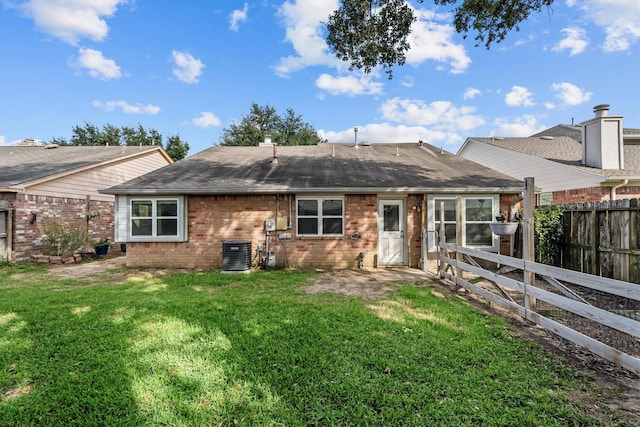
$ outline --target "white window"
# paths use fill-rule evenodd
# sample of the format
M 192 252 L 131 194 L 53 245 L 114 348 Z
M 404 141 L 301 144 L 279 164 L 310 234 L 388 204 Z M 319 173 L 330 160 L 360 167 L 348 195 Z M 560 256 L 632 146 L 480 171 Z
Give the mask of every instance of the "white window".
M 182 241 L 186 240 L 185 221 L 186 212 L 182 197 L 131 197 L 126 199 L 120 198 L 116 204 L 127 209 L 118 209 L 117 222 L 116 227 L 118 231 L 117 239 L 121 241 Z
M 499 195 L 464 195 L 462 199 L 462 245 L 478 249 L 497 250 L 498 240 L 491 231 L 489 223 L 494 222 L 499 210 Z M 457 214 L 456 209 L 457 201 L 456 196 L 428 196 L 428 216 L 430 228 L 439 232 L 441 215 L 440 210 L 442 202 L 444 207 L 444 219 L 445 237 L 447 243 L 456 243 L 457 226 L 456 222 Z M 429 240 L 429 250 L 434 252 L 436 242 Z
M 306 235 L 311 236 L 339 236 L 344 234 L 344 200 L 341 198 L 297 198 L 297 234 L 302 236 Z

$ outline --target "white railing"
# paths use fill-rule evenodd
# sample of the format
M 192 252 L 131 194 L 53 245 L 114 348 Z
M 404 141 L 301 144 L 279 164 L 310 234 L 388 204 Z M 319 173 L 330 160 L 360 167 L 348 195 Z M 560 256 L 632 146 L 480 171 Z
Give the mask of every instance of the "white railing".
M 447 244 L 442 247 L 437 274 L 453 283 L 485 298 L 495 304 L 519 315 L 529 321 L 541 326 L 566 339 L 628 370 L 640 375 L 640 361 L 639 354 L 630 354 L 569 327 L 536 311 L 540 301 L 564 311 L 572 313 L 598 325 L 619 331 L 631 342 L 640 343 L 640 321 L 604 309 L 592 306 L 582 298 L 573 295 L 569 288 L 573 285 L 621 298 L 627 301 L 632 300 L 633 307 L 640 307 L 640 285 L 622 281 L 600 277 L 497 254 Z M 473 259 L 479 259 L 502 266 L 508 266 L 523 271 L 523 279 L 528 274 L 536 274 L 546 278 L 564 289 L 558 294 L 542 288 L 528 281 L 515 279 L 480 267 Z M 498 294 L 475 283 L 479 276 L 487 280 L 502 292 Z M 519 296 L 523 303 L 522 305 L 504 294 L 508 291 L 509 295 Z M 477 278 L 473 282 L 464 278 L 464 271 Z M 567 287 L 560 282 L 568 283 Z

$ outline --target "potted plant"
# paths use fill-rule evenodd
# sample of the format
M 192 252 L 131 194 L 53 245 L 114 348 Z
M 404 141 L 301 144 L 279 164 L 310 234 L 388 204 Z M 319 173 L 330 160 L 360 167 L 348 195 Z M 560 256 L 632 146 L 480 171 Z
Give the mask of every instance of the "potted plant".
M 100 257 L 106 255 L 110 246 L 110 240 L 107 238 L 103 237 L 96 241 L 93 244 L 96 256 Z

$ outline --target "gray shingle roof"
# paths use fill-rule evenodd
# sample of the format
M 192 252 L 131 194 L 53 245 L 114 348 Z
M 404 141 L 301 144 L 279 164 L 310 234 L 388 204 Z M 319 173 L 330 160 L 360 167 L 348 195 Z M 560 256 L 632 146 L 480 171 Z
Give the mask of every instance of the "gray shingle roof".
M 556 137 L 569 137 L 581 143 L 582 137 L 582 125 L 572 125 L 560 124 L 550 128 L 542 131 L 538 133 L 530 136 L 535 137 L 549 136 Z M 623 128 L 623 136 L 629 136 L 640 135 L 640 129 L 632 128 Z
M 474 140 L 510 150 L 570 165 L 578 166 L 581 165 L 582 152 L 581 143 L 572 138 L 568 137 L 553 137 L 553 139 L 547 139 L 543 136 L 534 136 L 530 137 L 489 138 L 471 138 Z
M 62 146 L 55 148 L 45 148 L 45 146 L 1 146 L 0 151 L 0 187 L 7 187 L 24 184 L 28 182 L 106 162 L 112 161 L 147 151 L 159 149 L 157 146 Z
M 549 136 L 556 137 L 569 137 L 579 142 L 581 141 L 581 137 L 582 127 L 578 125 L 568 125 L 560 124 L 533 135 L 530 136 L 535 137 Z
M 407 144 L 373 144 L 355 149 L 352 145 L 323 143 L 316 146 L 277 146 L 277 164 L 273 164 L 273 149 L 269 147 L 214 147 L 161 169 L 103 191 L 109 194 L 220 194 L 343 191 L 370 193 L 386 191 L 494 191 L 499 188 L 522 190 L 523 183 L 493 170 L 429 145 Z
M 629 176 L 634 177 L 640 176 L 640 144 L 629 142 L 624 144 L 624 170 L 600 169 L 582 165 L 582 144 L 570 136 L 552 136 L 563 133 L 563 129 L 558 126 L 548 130 L 552 132 L 544 131 L 531 137 L 487 138 L 469 138 L 474 140 L 506 149 L 573 166 L 606 176 L 625 177 Z M 564 135 L 571 134 L 572 130 L 564 129 Z

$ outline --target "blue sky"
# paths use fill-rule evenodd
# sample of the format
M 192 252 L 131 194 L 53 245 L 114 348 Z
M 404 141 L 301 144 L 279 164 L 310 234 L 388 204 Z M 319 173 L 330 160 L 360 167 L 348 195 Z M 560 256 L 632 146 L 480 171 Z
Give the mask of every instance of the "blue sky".
M 321 22 L 338 6 L 338 0 L 183 1 L 159 0 L 0 0 L 0 145 L 9 145 L 28 137 L 46 142 L 53 137 L 70 138 L 74 125 L 142 126 L 158 130 L 164 137 L 176 134 L 191 145 L 190 155 L 217 144 L 224 128 L 246 115 L 253 103 L 275 107 L 281 115 L 290 107 L 330 142 L 353 142 L 356 125 L 359 141 L 400 143 L 421 140 L 453 152 L 470 136 L 527 136 L 557 124 L 577 123 L 593 118 L 593 105 L 611 104 L 611 115 L 624 115 L 623 127 L 640 128 L 640 3 L 636 0 L 557 0 L 551 9 L 534 15 L 504 41 L 489 49 L 474 46 L 473 34 L 466 40 L 453 30 L 448 8 L 435 8 L 429 0 L 421 4 L 410 1 L 420 19 L 414 24 L 406 66 L 395 68 L 392 82 L 380 69 L 369 75 L 351 71 L 328 51 Z

